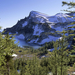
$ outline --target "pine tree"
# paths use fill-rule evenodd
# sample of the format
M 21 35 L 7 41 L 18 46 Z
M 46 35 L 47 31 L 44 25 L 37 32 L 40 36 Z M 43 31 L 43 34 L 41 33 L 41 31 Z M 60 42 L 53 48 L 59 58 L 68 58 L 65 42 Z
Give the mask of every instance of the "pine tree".
M 10 39 L 10 35 L 8 34 L 5 35 L 4 39 L 2 33 L 0 33 L 0 71 L 2 73 L 3 72 L 5 75 L 10 75 L 10 65 L 9 66 L 10 62 L 13 62 L 11 61 L 12 60 L 12 54 L 13 54 L 13 45 L 14 45 L 14 41 L 13 38 L 12 39 Z M 15 44 L 15 47 L 16 47 L 16 44 Z M 3 72 L 3 71 L 5 71 Z M 5 73 L 4 72 L 5 72 Z
M 74 56 L 75 50 L 75 43 L 74 45 L 75 41 L 75 22 L 74 20 L 71 24 L 70 22 L 68 29 L 70 30 L 67 31 L 69 34 L 68 38 L 69 36 L 69 40 L 72 39 L 71 41 L 74 42 L 72 46 L 70 47 L 72 47 L 70 51 L 70 54 L 72 54 L 71 57 L 71 61 L 74 61 L 75 63 L 75 54 Z M 74 14 L 75 14 L 75 10 L 70 10 L 74 8 L 75 8 L 75 2 L 70 1 L 72 2 L 67 2 L 63 1 L 62 4 L 62 6 L 67 5 L 68 7 L 68 9 L 67 10 L 63 10 Z M 75 18 L 75 16 L 74 15 L 69 17 L 73 17 L 75 21 Z
M 31 75 L 39 75 L 39 61 L 35 55 L 32 59 L 31 61 L 30 59 L 30 68 L 32 65 L 32 69 L 30 69 L 31 73 Z
M 71 22 L 68 26 L 68 30 L 67 33 L 69 33 L 69 37 L 68 35 L 70 41 L 70 38 L 74 38 L 71 40 L 75 39 L 75 21 Z M 67 5 L 68 6 L 68 10 L 63 10 L 74 14 L 75 14 L 75 11 L 70 9 L 75 8 L 75 2 L 68 2 L 70 3 L 63 1 L 62 4 L 62 6 Z M 73 17 L 74 21 L 75 20 L 75 16 L 74 15 L 69 17 Z
M 62 39 L 59 40 L 53 43 L 54 45 L 53 44 L 54 48 L 54 49 L 51 55 L 50 60 L 50 64 L 52 68 L 52 70 L 51 70 L 53 73 L 55 75 L 59 74 L 60 75 L 66 75 L 67 73 L 67 67 L 68 69 L 67 65 L 70 60 L 69 56 L 66 55 L 69 55 L 70 51 L 69 53 L 69 50 L 67 50 L 68 42 L 67 41 L 67 37 L 65 35 L 66 31 L 63 30 L 62 32 L 58 32 L 62 34 Z
M 28 57 L 26 65 L 27 64 L 26 66 L 25 64 L 25 71 L 24 75 L 31 75 L 30 72 L 30 66 L 29 68 L 30 64 L 29 65 L 30 61 Z
M 73 46 L 73 50 L 70 52 L 68 50 L 66 50 L 68 45 L 66 40 L 67 40 L 65 35 L 65 33 L 67 33 L 68 32 L 69 33 L 69 37 L 75 36 L 74 32 L 75 33 L 75 29 L 74 30 L 62 31 L 61 34 L 64 34 L 62 35 L 62 39 L 61 40 L 59 40 L 59 50 L 58 50 L 58 55 L 60 59 L 59 59 L 59 66 L 60 68 L 59 69 L 60 70 L 59 73 L 60 75 L 66 75 L 67 74 L 67 69 L 66 67 L 68 62 L 67 62 L 67 60 L 70 61 L 70 58 L 69 58 L 70 56 L 69 55 L 71 52 L 75 52 L 74 49 L 75 49 L 75 46 Z M 70 3 L 67 3 L 67 2 L 62 2 L 64 6 L 65 4 L 69 6 L 71 6 L 74 7 L 75 6 L 75 3 L 71 2 Z M 71 27 L 68 27 L 68 28 L 75 28 L 75 25 L 73 25 Z M 70 24 L 74 24 L 74 22 Z M 55 69 L 57 71 L 57 68 Z M 67 55 L 69 56 L 67 57 Z M 53 60 L 56 61 L 56 60 Z M 52 61 L 53 64 L 53 61 Z M 54 74 L 57 75 L 57 74 Z M 56 72 L 56 73 L 58 73 Z M 66 10 L 67 11 L 67 10 Z M 70 11 L 71 12 L 71 11 Z M 72 11 L 73 12 L 73 11 Z M 53 54 L 53 53 L 52 53 Z M 56 56 L 55 56 L 56 57 Z
M 60 57 L 60 75 L 64 75 L 64 71 L 66 75 L 66 73 L 65 70 L 67 71 L 66 66 L 68 61 L 68 58 L 67 56 L 69 52 L 67 52 L 66 48 L 67 49 L 68 43 L 67 42 L 65 34 L 66 32 L 63 30 L 61 33 L 62 33 L 62 39 L 61 40 L 59 40 L 59 53 L 58 54 L 60 54 L 59 58 Z M 65 64 L 66 64 L 66 65 Z M 65 66 L 64 65 L 65 65 Z M 64 68 L 65 67 L 65 68 Z M 65 69 L 65 70 L 64 70 Z
M 58 49 L 58 41 L 57 41 L 53 43 L 54 49 L 54 50 L 51 55 L 50 62 L 51 60 L 51 66 L 53 66 L 52 70 L 53 74 L 53 75 L 57 75 L 58 73 L 59 62 Z

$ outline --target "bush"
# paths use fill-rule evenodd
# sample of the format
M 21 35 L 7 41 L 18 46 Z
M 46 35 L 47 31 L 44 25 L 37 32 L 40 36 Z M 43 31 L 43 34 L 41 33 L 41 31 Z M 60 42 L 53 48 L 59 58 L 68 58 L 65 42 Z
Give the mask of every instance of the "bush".
M 35 38 L 39 38 L 39 35 L 36 35 Z

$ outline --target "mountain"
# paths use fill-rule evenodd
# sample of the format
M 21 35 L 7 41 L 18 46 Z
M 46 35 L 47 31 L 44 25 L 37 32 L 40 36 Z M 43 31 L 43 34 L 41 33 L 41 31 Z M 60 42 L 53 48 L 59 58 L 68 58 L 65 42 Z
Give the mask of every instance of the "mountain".
M 50 16 L 46 14 L 35 11 L 31 11 L 29 14 L 29 16 L 24 18 L 25 19 L 21 19 L 21 20 L 17 22 L 17 24 L 10 28 L 8 28 L 4 29 L 5 33 L 3 34 L 7 34 L 8 31 L 10 35 L 11 34 L 15 34 L 16 32 L 16 36 L 14 36 L 20 39 L 25 39 L 26 42 L 31 44 L 34 43 L 39 45 L 46 44 L 44 43 L 49 42 L 53 40 L 54 41 L 58 40 L 56 39 L 61 39 L 62 37 L 61 38 L 62 35 L 57 33 L 56 31 L 61 31 L 65 28 L 71 27 L 66 25 L 68 25 L 68 24 L 74 21 L 75 21 L 74 18 L 75 17 L 69 17 L 75 14 L 73 13 L 74 14 L 70 13 L 65 13 L 67 14 L 59 13 L 55 14 L 57 15 L 51 16 Z M 66 35 L 68 35 L 67 33 Z

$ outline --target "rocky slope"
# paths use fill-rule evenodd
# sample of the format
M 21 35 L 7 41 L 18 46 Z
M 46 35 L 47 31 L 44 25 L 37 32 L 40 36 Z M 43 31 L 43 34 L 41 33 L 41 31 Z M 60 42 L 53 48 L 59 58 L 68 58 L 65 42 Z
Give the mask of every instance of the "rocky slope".
M 20 21 L 17 22 L 17 24 L 10 28 L 3 29 L 5 30 L 5 35 L 8 31 L 10 35 L 11 34 L 15 34 L 16 32 L 16 37 L 20 39 L 25 39 L 26 42 L 32 44 L 33 43 L 41 45 L 45 43 L 53 40 L 54 41 L 58 39 L 61 39 L 61 34 L 59 34 L 55 31 L 62 31 L 64 28 L 69 27 L 67 25 L 75 20 L 73 18 L 75 17 L 70 17 L 70 15 L 73 16 L 71 15 L 75 15 L 73 14 L 67 14 L 59 13 L 53 16 L 49 16 L 45 14 L 35 11 L 31 11 L 28 17 L 24 17 L 26 18 L 20 20 Z

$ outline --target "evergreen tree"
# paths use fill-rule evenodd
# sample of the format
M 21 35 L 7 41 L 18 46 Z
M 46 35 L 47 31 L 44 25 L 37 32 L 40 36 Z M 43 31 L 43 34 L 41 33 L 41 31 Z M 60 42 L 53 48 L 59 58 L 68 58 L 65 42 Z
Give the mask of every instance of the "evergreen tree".
M 69 53 L 69 50 L 67 50 L 68 42 L 67 41 L 67 37 L 65 35 L 66 31 L 63 30 L 62 32 L 58 32 L 62 34 L 62 39 L 59 40 L 53 43 L 54 45 L 53 44 L 54 48 L 54 49 L 52 53 L 51 54 L 50 61 L 50 65 L 52 68 L 51 73 L 52 71 L 54 75 L 58 75 L 56 74 L 62 75 L 66 75 L 67 73 L 67 67 L 68 69 L 67 65 L 70 60 L 69 56 L 66 55 L 69 55 L 70 51 Z
M 71 40 L 75 39 L 75 21 L 74 21 L 73 22 L 72 22 L 68 25 L 68 29 L 67 33 L 69 33 L 69 37 L 68 35 L 70 41 L 71 38 L 74 38 Z M 70 3 L 63 1 L 62 4 L 62 6 L 67 5 L 68 6 L 68 10 L 63 10 L 74 14 L 75 14 L 75 11 L 70 9 L 75 8 L 75 2 L 68 2 Z M 73 19 L 75 20 L 75 16 L 74 15 L 69 17 L 73 17 Z
M 65 36 L 66 31 L 62 30 L 64 31 L 60 32 L 62 35 L 62 39 L 59 40 L 59 52 L 58 52 L 60 59 L 59 58 L 60 64 L 59 62 L 60 70 L 60 75 L 66 75 L 67 71 L 67 65 L 70 60 L 69 55 L 67 58 L 67 54 L 68 56 L 70 52 L 69 51 L 68 49 L 67 51 L 68 44 L 67 40 L 67 36 Z
M 75 41 L 75 21 L 74 22 L 70 23 L 68 29 L 70 30 L 67 31 L 69 34 L 68 38 L 69 36 L 69 40 L 72 39 L 71 41 L 74 41 L 73 45 L 71 47 L 73 48 L 70 50 L 70 54 L 72 54 L 71 57 L 71 59 L 69 60 L 74 61 L 75 62 L 74 58 L 75 60 L 75 54 L 74 56 L 75 52 L 75 43 L 74 45 Z M 68 9 L 67 10 L 63 10 L 69 12 L 73 14 L 75 14 L 75 10 L 70 10 L 73 8 L 75 8 L 75 2 L 70 1 L 72 2 L 67 2 L 63 1 L 62 4 L 62 6 L 67 5 L 68 7 Z M 69 17 L 73 17 L 74 19 L 75 20 L 75 16 L 74 15 Z M 72 59 L 73 59 L 74 60 L 72 60 Z
M 27 75 L 31 75 L 30 72 L 30 64 L 29 63 L 30 61 L 28 57 L 26 65 L 27 64 L 26 66 L 25 64 L 25 73 L 23 74 Z
M 58 41 L 57 41 L 52 44 L 54 44 L 53 47 L 54 45 L 54 50 L 51 55 L 50 59 L 50 63 L 52 67 L 52 69 L 53 75 L 57 75 L 58 73 L 59 61 L 58 48 Z
M 10 63 L 12 62 L 11 59 L 12 61 L 13 48 L 14 42 L 13 38 L 11 39 L 10 40 L 10 35 L 8 34 L 7 33 L 3 39 L 3 36 L 1 32 L 0 35 L 0 72 L 5 75 L 10 75 Z M 16 48 L 16 43 L 15 46 Z M 3 73 L 3 71 L 4 71 L 4 72 Z

